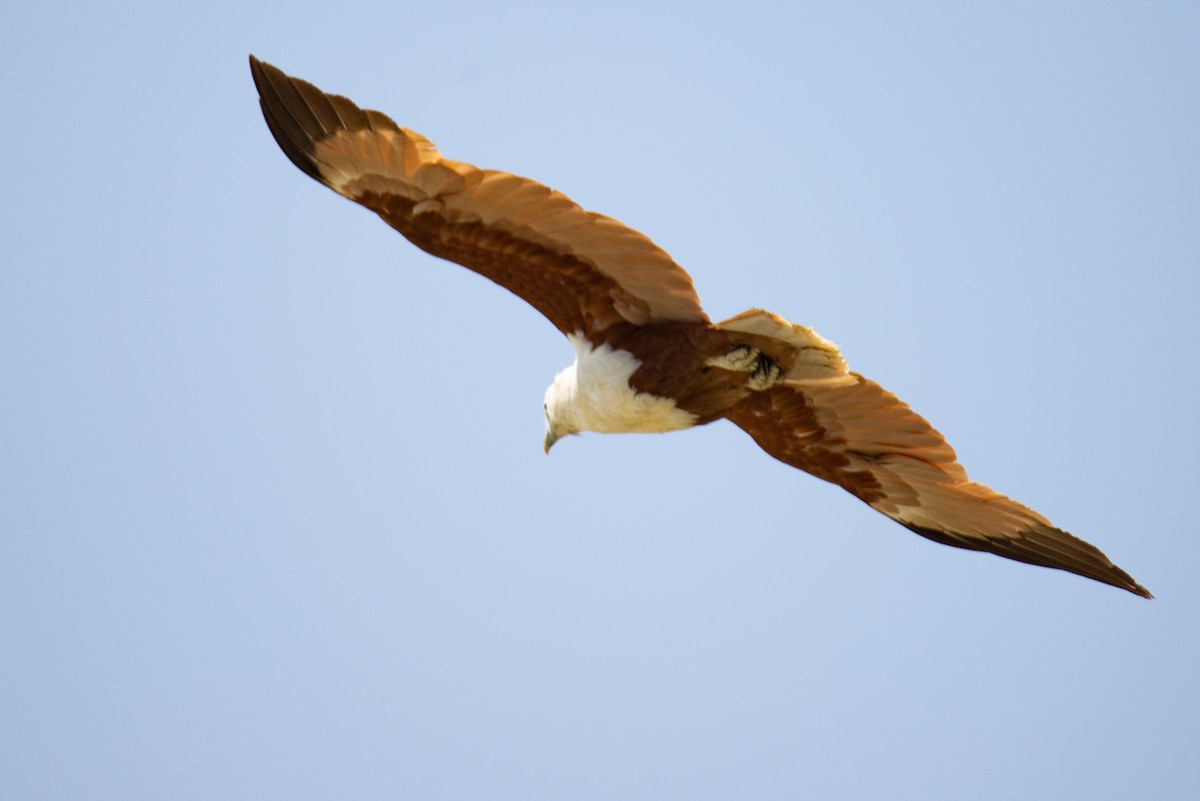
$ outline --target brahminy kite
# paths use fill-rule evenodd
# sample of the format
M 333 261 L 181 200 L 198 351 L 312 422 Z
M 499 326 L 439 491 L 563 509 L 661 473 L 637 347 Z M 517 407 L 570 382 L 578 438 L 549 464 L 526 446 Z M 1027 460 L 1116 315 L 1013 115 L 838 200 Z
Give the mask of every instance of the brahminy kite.
M 561 193 L 529 179 L 444 158 L 429 140 L 375 111 L 319 89 L 251 56 L 250 65 L 267 125 L 287 157 L 304 173 L 374 212 L 419 248 L 479 273 L 527 301 L 565 335 L 577 353 L 575 362 L 557 375 L 544 396 L 546 452 L 561 437 L 582 432 L 668 432 L 726 419 L 745 431 L 772 457 L 839 486 L 906 528 L 936 542 L 1075 573 L 1148 598 L 1152 595 L 1094 546 L 1057 528 L 1038 513 L 968 478 L 953 449 L 931 425 L 891 393 L 848 368 L 838 347 L 810 329 L 758 308 L 714 324 L 703 311 L 690 276 L 647 237 L 606 216 L 584 210 Z

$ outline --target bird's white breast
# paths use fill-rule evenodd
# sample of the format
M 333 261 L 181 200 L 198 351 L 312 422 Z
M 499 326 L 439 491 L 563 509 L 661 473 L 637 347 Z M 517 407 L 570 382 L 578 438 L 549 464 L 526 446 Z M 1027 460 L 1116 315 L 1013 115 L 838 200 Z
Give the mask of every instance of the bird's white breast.
M 568 337 L 577 354 L 576 363 L 563 374 L 565 388 L 570 394 L 570 411 L 579 429 L 603 433 L 650 433 L 680 430 L 692 427 L 697 419 L 694 415 L 678 407 L 674 399 L 637 392 L 629 385 L 629 379 L 641 365 L 640 361 L 627 351 L 613 348 L 606 344 L 596 348 L 582 335 L 574 334 Z

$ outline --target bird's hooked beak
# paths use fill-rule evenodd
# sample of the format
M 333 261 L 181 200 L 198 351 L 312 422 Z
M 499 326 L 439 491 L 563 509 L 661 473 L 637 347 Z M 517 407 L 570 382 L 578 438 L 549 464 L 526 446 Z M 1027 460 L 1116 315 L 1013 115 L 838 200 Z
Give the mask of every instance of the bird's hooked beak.
M 552 446 L 560 437 L 555 435 L 552 431 L 547 431 L 544 441 L 544 451 L 546 455 L 548 455 Z

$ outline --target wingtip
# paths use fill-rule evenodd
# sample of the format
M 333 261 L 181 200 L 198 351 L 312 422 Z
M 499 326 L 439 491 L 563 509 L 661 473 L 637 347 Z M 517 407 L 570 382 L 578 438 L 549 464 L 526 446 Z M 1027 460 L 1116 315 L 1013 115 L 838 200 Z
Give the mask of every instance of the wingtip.
M 319 89 L 288 75 L 278 68 L 249 53 L 249 64 L 255 86 L 259 95 L 260 107 L 269 130 L 282 150 L 298 169 L 318 181 L 328 185 L 326 178 L 322 176 L 312 153 L 315 140 L 324 129 L 302 92 L 309 90 L 313 96 L 322 94 Z
M 1125 590 L 1140 597 L 1150 600 L 1154 599 L 1154 595 L 1144 587 L 1138 583 L 1125 571 L 1110 562 L 1111 572 L 1109 578 L 1102 578 L 1095 576 L 1088 576 L 1099 580 L 1111 585 Z
M 972 540 L 936 529 L 912 524 L 897 520 L 904 527 L 934 542 L 968 550 L 982 551 L 1013 560 L 1052 569 L 1063 570 L 1131 593 L 1146 599 L 1154 599 L 1153 595 L 1094 546 L 1059 529 L 1048 527 L 1026 530 L 1023 537 L 989 541 Z M 1071 547 L 1070 558 L 1064 558 L 1064 549 Z

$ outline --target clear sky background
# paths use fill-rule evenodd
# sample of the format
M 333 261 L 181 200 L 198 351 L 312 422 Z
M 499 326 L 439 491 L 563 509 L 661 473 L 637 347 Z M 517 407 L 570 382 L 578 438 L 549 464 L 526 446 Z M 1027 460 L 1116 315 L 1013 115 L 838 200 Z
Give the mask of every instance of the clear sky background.
M 1190 797 L 1200 783 L 1200 598 L 1195 517 L 1200 278 L 1200 6 L 1193 2 L 812 3 L 216 3 L 19 3 L 0 29 L 5 164 L 0 309 L 0 794 L 4 799 L 1158 799 Z M 301 175 L 278 150 L 261 118 L 246 61 L 249 52 L 426 134 L 450 157 L 532 176 L 650 235 L 690 271 L 713 318 L 764 305 L 839 342 L 851 366 L 899 394 L 946 434 L 971 474 L 1098 545 L 1159 597 L 1150 602 L 1079 577 L 935 545 L 909 533 L 836 488 L 773 461 L 730 424 L 662 436 L 582 436 L 542 456 L 542 391 L 572 352 L 550 325 L 517 299 L 463 269 L 426 257 L 370 214 Z

